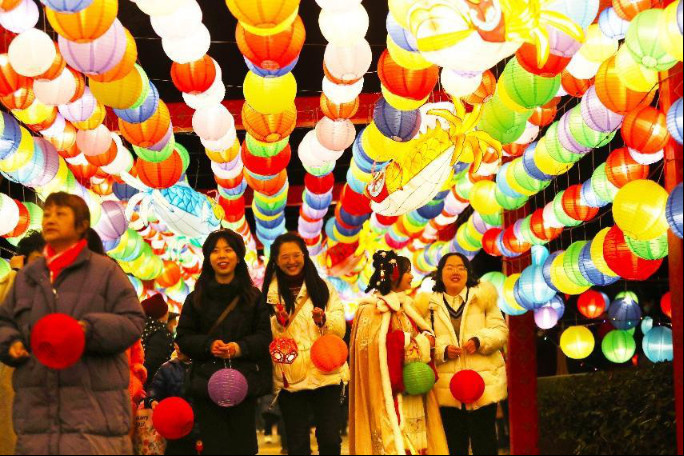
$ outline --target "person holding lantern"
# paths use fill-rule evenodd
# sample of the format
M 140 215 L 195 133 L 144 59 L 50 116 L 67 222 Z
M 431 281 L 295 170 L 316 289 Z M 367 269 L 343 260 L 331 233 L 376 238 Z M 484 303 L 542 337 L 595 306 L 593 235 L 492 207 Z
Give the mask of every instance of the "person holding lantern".
M 285 427 L 289 454 L 311 455 L 309 410 L 313 411 L 320 455 L 339 455 L 341 451 L 341 433 L 343 416 L 341 402 L 343 385 L 349 380 L 346 344 L 340 339 L 345 335 L 346 323 L 343 306 L 334 288 L 320 277 L 302 238 L 295 234 L 290 233 L 278 236 L 271 248 L 271 256 L 266 269 L 262 300 L 270 309 L 274 340 L 270 349 L 273 362 L 273 379 Z
M 373 256 L 375 270 L 366 291 L 376 290 L 373 296 L 360 304 L 352 331 L 351 363 L 352 379 L 350 386 L 350 454 L 446 454 L 448 449 L 436 396 L 432 388 L 436 379 L 431 353 L 435 339 L 428 323 L 413 306 L 406 292 L 412 287 L 411 261 L 390 251 L 379 251 Z
M 254 287 L 245 259 L 246 249 L 242 237 L 231 230 L 222 229 L 209 234 L 202 248 L 204 259 L 202 271 L 193 292 L 189 294 L 184 304 L 177 329 L 177 343 L 181 351 L 192 360 L 188 389 L 199 426 L 204 454 L 256 454 L 258 450 L 256 423 L 256 402 L 258 397 L 270 393 L 272 389 L 268 347 L 272 338 L 268 310 L 259 300 L 259 291 Z M 226 371 L 237 372 L 248 385 L 248 391 L 240 391 L 241 401 L 214 402 L 212 379 Z M 220 394 L 233 394 L 233 388 L 227 386 Z
M 496 428 L 497 403 L 507 398 L 506 368 L 502 352 L 508 340 L 508 329 L 502 314 L 497 305 L 497 292 L 493 286 L 485 282 L 479 282 L 467 257 L 458 253 L 450 253 L 442 258 L 436 271 L 434 293 L 419 295 L 417 301 L 419 306 L 429 310 L 428 318 L 436 335 L 435 354 L 439 377 L 435 388 L 449 447 L 449 455 L 468 455 L 470 445 L 474 455 L 498 455 Z
M 128 434 L 131 424 L 130 401 L 128 390 L 129 374 L 125 352 L 141 335 L 144 324 L 144 315 L 134 289 L 125 274 L 115 262 L 91 252 L 86 246 L 85 234 L 90 225 L 90 212 L 84 200 L 77 196 L 61 192 L 49 195 L 45 202 L 43 221 L 43 236 L 47 244 L 44 257 L 33 262 L 17 274 L 14 286 L 0 308 L 0 361 L 16 368 L 15 374 L 14 427 L 17 433 L 16 454 L 132 454 L 132 447 Z

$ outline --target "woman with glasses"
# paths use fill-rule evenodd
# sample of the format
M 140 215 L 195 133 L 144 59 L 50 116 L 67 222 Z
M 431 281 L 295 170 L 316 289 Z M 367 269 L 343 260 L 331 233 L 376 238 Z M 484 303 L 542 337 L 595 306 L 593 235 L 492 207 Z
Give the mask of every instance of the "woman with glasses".
M 443 422 L 451 455 L 468 455 L 470 445 L 474 455 L 498 455 L 495 423 L 498 402 L 507 398 L 507 385 L 506 370 L 502 352 L 508 340 L 508 329 L 502 314 L 497 305 L 497 292 L 493 286 L 484 282 L 480 283 L 474 274 L 468 258 L 458 253 L 451 253 L 442 258 L 436 271 L 434 293 L 417 297 L 419 307 L 429 309 L 428 318 L 436 336 L 435 353 L 439 376 L 436 386 L 436 390 Z M 453 376 L 462 370 L 474 370 L 484 379 L 485 393 L 474 403 L 464 404 L 455 399 L 450 390 L 450 383 Z
M 344 337 L 346 326 L 343 307 L 335 290 L 320 277 L 310 257 L 303 239 L 295 234 L 288 233 L 277 237 L 271 248 L 271 255 L 266 270 L 261 301 L 270 309 L 272 330 L 274 339 L 271 348 L 275 389 L 285 426 L 289 454 L 311 455 L 309 415 L 313 413 L 320 455 L 339 455 L 341 451 L 341 433 L 343 416 L 341 407 L 342 387 L 348 381 L 349 371 L 346 362 L 340 369 L 325 373 L 316 368 L 311 359 L 310 349 L 319 337 L 328 334 Z

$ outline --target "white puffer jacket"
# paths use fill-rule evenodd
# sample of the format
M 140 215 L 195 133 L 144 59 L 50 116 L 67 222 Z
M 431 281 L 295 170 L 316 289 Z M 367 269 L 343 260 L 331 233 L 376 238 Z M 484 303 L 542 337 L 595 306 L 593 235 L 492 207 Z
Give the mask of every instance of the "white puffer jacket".
M 485 383 L 485 393 L 476 403 L 467 405 L 467 410 L 475 410 L 488 405 L 499 402 L 507 398 L 507 383 L 506 368 L 502 351 L 508 340 L 508 329 L 502 313 L 497 305 L 497 291 L 491 284 L 484 282 L 471 289 L 461 320 L 460 339 L 457 339 L 442 293 L 421 294 L 416 299 L 418 308 L 428 310 L 425 319 L 432 323 L 434 316 L 434 331 L 436 335 L 435 357 L 439 378 L 435 387 L 440 406 L 461 408 L 461 403 L 454 398 L 450 391 L 450 383 L 453 375 L 462 370 L 469 369 L 479 372 Z M 475 337 L 479 339 L 480 345 L 478 352 L 472 355 L 463 355 L 455 360 L 444 359 L 446 348 L 450 345 L 461 347 L 469 340 Z
M 273 314 L 271 318 L 271 326 L 274 339 L 279 338 L 290 338 L 295 340 L 298 350 L 298 356 L 291 365 L 278 363 L 273 363 L 273 375 L 275 392 L 285 389 L 290 392 L 294 392 L 317 389 L 323 387 L 349 383 L 349 367 L 347 363 L 337 371 L 327 374 L 316 368 L 311 360 L 310 353 L 311 347 L 320 336 L 327 334 L 333 334 L 343 338 L 346 331 L 346 321 L 343 306 L 336 291 L 327 281 L 330 296 L 325 313 L 326 317 L 326 323 L 321 329 L 314 323 L 313 316 L 314 305 L 310 298 L 306 299 L 301 309 L 286 329 L 281 326 Z M 280 301 L 277 282 L 274 278 L 269 288 L 267 298 L 267 303 L 275 307 Z M 295 301 L 295 308 L 299 307 L 308 293 L 304 284 Z M 288 382 L 285 386 L 284 378 Z

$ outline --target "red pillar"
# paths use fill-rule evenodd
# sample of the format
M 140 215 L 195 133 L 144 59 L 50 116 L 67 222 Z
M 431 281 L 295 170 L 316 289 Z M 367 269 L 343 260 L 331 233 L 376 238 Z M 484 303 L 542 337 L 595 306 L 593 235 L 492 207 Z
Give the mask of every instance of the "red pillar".
M 684 388 L 683 377 L 684 366 L 683 361 L 683 285 L 682 281 L 683 269 L 683 241 L 669 231 L 669 279 L 672 302 L 672 320 L 674 355 L 674 382 L 678 455 L 683 453 L 683 398 L 682 393 Z M 660 106 L 663 112 L 667 112 L 673 102 L 682 96 L 682 64 L 680 63 L 666 73 L 661 73 L 660 92 Z M 682 171 L 683 161 L 682 146 L 671 139 L 665 150 L 665 188 L 670 192 L 678 183 L 682 182 Z
M 539 454 L 539 429 L 538 424 L 539 418 L 537 406 L 537 364 L 536 341 L 536 327 L 532 312 L 508 319 L 509 329 L 509 344 L 507 368 L 508 372 L 509 407 L 510 425 L 511 454 L 518 455 L 522 454 L 531 455 Z M 504 260 L 504 273 L 508 275 L 522 272 L 531 262 L 529 254 L 525 254 L 520 257 Z M 510 226 L 518 219 L 527 215 L 528 211 L 527 206 L 521 209 L 504 213 L 504 226 Z

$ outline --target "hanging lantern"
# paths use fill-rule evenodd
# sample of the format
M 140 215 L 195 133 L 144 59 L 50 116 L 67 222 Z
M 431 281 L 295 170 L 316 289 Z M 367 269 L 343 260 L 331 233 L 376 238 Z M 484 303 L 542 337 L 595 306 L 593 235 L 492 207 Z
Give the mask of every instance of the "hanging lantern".
M 51 38 L 44 32 L 37 29 L 31 28 L 16 36 L 10 43 L 7 53 L 9 61 L 16 73 L 26 77 L 36 77 L 44 73 L 50 69 L 57 55 L 57 49 Z
M 635 16 L 641 12 L 652 8 L 652 0 L 613 0 L 612 5 L 617 16 L 626 21 L 631 21 Z
M 412 70 L 401 67 L 394 61 L 386 50 L 379 59 L 378 66 L 378 75 L 383 86 L 393 94 L 398 96 L 415 100 L 422 100 L 429 96 L 432 92 L 439 79 L 439 70 L 437 66 L 432 66 L 423 70 Z
M 625 363 L 632 359 L 636 350 L 636 343 L 633 336 L 627 331 L 617 330 L 613 330 L 604 337 L 601 345 L 604 356 L 613 363 L 620 364 Z
M 117 16 L 118 10 L 118 2 L 109 0 L 93 0 L 89 6 L 76 12 L 61 12 L 48 8 L 46 10 L 46 16 L 49 22 L 59 35 L 71 41 L 83 43 L 92 41 L 106 33 L 113 23 Z
M 149 187 L 159 189 L 168 188 L 177 183 L 183 173 L 183 163 L 179 154 L 174 151 L 168 159 L 158 163 L 151 162 L 139 159 L 136 163 L 136 169 L 140 180 Z
M 660 306 L 663 313 L 671 319 L 672 317 L 671 292 L 666 292 L 662 297 L 660 302 Z
M 649 174 L 650 169 L 648 165 L 643 165 L 636 162 L 626 148 L 619 148 L 610 153 L 606 161 L 605 173 L 609 181 L 617 188 L 622 188 L 630 182 L 637 180 L 647 179 Z
M 639 107 L 648 106 L 655 96 L 655 90 L 646 93 L 634 91 L 628 88 L 623 84 L 618 75 L 619 71 L 615 64 L 615 57 L 611 57 L 602 64 L 596 76 L 595 86 L 597 95 L 604 106 L 616 113 L 624 115 Z
M 562 207 L 565 213 L 573 219 L 580 221 L 588 221 L 593 219 L 599 213 L 599 208 L 586 205 L 582 200 L 581 193 L 582 189 L 582 185 L 573 185 L 564 192 L 562 198 Z
M 616 225 L 628 236 L 637 240 L 649 240 L 654 239 L 666 233 L 668 228 L 666 213 L 668 194 L 661 186 L 651 180 L 641 179 L 627 184 L 618 191 L 613 204 L 613 215 Z
M 217 70 L 214 61 L 209 55 L 206 55 L 199 60 L 181 64 L 174 62 L 171 68 L 171 76 L 175 87 L 183 93 L 196 94 L 202 93 L 208 90 L 217 78 Z
M 259 112 L 269 114 L 275 114 L 286 110 L 291 106 L 296 96 L 297 84 L 294 76 L 290 73 L 284 76 L 275 78 L 262 78 L 248 71 L 243 88 L 245 99 L 251 106 Z
M 644 337 L 642 344 L 643 351 L 651 362 L 657 363 L 662 362 L 670 362 L 674 360 L 672 331 L 669 327 L 661 326 L 657 326 L 650 330 Z
M 684 234 L 683 198 L 683 188 L 682 183 L 679 183 L 673 190 L 671 194 L 669 195 L 666 210 L 666 215 L 669 226 L 673 233 L 681 239 Z
M 640 258 L 647 260 L 655 260 L 664 258 L 669 254 L 668 236 L 666 232 L 662 235 L 652 240 L 635 240 L 625 235 L 625 240 L 631 252 Z
M 500 79 L 500 83 L 514 103 L 525 108 L 530 109 L 546 104 L 555 97 L 561 84 L 561 76 L 549 77 L 542 77 L 529 72 L 520 65 L 516 59 L 512 59 L 506 66 Z
M 297 15 L 300 0 L 225 0 L 230 11 L 237 19 L 245 27 L 253 33 L 263 34 L 265 36 L 276 34 L 281 32 L 287 28 L 295 19 Z
M 626 146 L 636 150 L 644 154 L 654 153 L 663 149 L 667 144 L 669 137 L 665 114 L 658 110 L 649 106 L 645 106 L 636 109 L 628 113 L 625 117 L 621 131 Z
M 561 349 L 567 357 L 578 360 L 584 359 L 590 356 L 594 350 L 595 344 L 594 336 L 588 328 L 581 326 L 574 326 L 565 330 L 561 336 L 560 343 Z
M 681 97 L 674 102 L 668 111 L 667 116 L 667 127 L 671 137 L 681 145 L 683 141 L 684 134 L 683 129 L 683 106 L 684 104 Z
M 659 268 L 663 260 L 644 260 L 633 254 L 626 243 L 623 232 L 615 225 L 608 232 L 605 238 L 603 249 L 603 255 L 605 262 L 609 269 L 623 278 L 629 280 L 645 280 L 654 274 Z
M 298 16 L 287 29 L 277 34 L 264 36 L 251 33 L 248 31 L 239 23 L 236 31 L 236 38 L 239 50 L 243 55 L 246 58 L 256 66 L 263 69 L 271 71 L 277 71 L 287 66 L 298 57 L 302 49 L 306 35 L 305 27 L 301 18 Z
M 382 97 L 375 105 L 373 117 L 374 122 L 383 135 L 395 141 L 400 142 L 408 141 L 416 136 L 421 125 L 421 118 L 420 111 L 416 110 L 412 111 L 401 111 L 393 107 Z
M 179 397 L 168 397 L 157 404 L 153 412 L 152 421 L 155 430 L 164 438 L 168 440 L 175 440 L 180 439 L 188 435 L 192 432 L 194 425 L 194 413 L 192 407 L 183 399 Z
M 364 38 L 359 40 L 347 43 L 330 43 L 326 46 L 323 63 L 324 73 L 329 80 L 336 84 L 352 84 L 360 80 L 368 71 L 372 63 L 372 53 L 370 45 Z
M 127 45 L 126 31 L 120 21 L 115 20 L 111 27 L 100 37 L 92 41 L 80 43 L 71 41 L 61 36 L 59 38 L 59 48 L 67 63 L 73 68 L 83 73 L 88 74 L 92 73 L 97 74 L 104 73 L 112 69 L 121 62 L 126 51 Z
M 576 78 L 566 71 L 561 74 L 561 81 L 562 87 L 568 94 L 573 97 L 580 98 L 593 86 L 594 82 L 594 78 L 586 79 L 580 79 Z
M 487 70 L 482 73 L 482 81 L 477 89 L 469 95 L 463 98 L 463 101 L 472 105 L 484 103 L 488 101 L 495 93 L 496 89 L 497 79 L 493 72 Z
M 631 53 L 635 61 L 645 68 L 655 71 L 666 71 L 673 67 L 676 63 L 676 59 L 667 53 L 666 47 L 663 43 L 667 38 L 661 25 L 666 18 L 664 10 L 659 8 L 654 8 L 640 12 L 632 21 L 625 37 L 625 46 Z
M 350 102 L 342 104 L 336 104 L 330 101 L 325 94 L 322 94 L 320 100 L 320 106 L 322 111 L 325 116 L 333 120 L 350 119 L 357 114 L 360 104 L 360 100 L 357 98 Z

